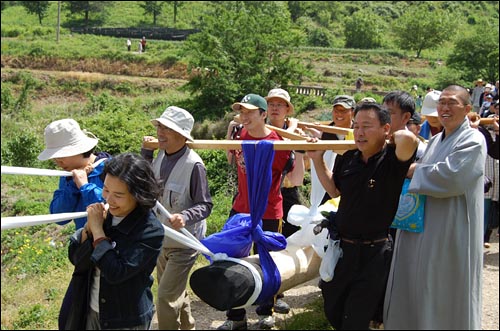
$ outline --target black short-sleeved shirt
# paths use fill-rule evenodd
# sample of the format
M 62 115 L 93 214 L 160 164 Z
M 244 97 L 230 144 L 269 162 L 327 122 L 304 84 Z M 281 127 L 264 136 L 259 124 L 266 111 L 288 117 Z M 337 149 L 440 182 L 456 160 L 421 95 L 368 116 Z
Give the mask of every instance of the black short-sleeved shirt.
M 410 165 L 415 157 L 415 153 L 409 161 L 402 162 L 397 159 L 394 145 L 387 145 L 381 152 L 373 156 L 365 163 L 361 158 L 361 152 L 357 150 L 351 150 L 337 156 L 333 171 L 333 179 L 338 189 L 341 193 L 341 197 L 336 218 L 337 228 L 342 237 L 357 239 L 378 239 L 382 234 L 387 233 L 397 211 L 402 186 Z M 378 166 L 377 161 L 382 158 Z
M 323 140 L 340 140 L 337 134 L 333 133 L 325 132 L 323 132 L 320 139 Z M 329 125 L 330 126 L 335 126 L 335 122 L 332 121 Z

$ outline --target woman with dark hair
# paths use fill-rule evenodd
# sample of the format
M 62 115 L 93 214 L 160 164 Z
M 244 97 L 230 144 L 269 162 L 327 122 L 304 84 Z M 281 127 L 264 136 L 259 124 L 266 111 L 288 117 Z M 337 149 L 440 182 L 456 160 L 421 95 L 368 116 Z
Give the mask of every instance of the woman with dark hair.
M 159 190 L 150 163 L 137 154 L 125 153 L 117 156 L 106 163 L 103 172 L 104 179 L 103 196 L 109 206 L 106 211 L 104 203 L 96 203 L 87 207 L 88 217 L 87 224 L 81 229 L 77 230 L 70 240 L 69 258 L 75 267 L 71 282 L 74 288 L 73 301 L 65 329 L 85 329 L 89 330 L 106 329 L 149 329 L 154 312 L 154 306 L 151 288 L 153 281 L 152 273 L 155 267 L 164 236 L 163 226 L 150 209 L 155 205 Z

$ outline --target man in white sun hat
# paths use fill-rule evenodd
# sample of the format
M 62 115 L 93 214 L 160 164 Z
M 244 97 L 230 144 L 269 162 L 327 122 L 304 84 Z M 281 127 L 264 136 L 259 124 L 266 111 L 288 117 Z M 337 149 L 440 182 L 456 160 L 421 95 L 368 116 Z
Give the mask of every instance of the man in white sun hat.
M 441 92 L 437 90 L 431 90 L 425 97 L 422 105 L 421 114 L 425 116 L 425 120 L 421 127 L 420 134 L 424 139 L 429 140 L 430 138 L 443 130 L 443 126 L 439 121 L 437 110 L 437 106 Z
M 163 188 L 159 201 L 171 214 L 171 219 L 159 218 L 164 224 L 176 230 L 184 227 L 198 239 L 203 239 L 206 231 L 206 218 L 210 215 L 213 206 L 208 184 L 206 169 L 202 160 L 198 154 L 187 146 L 186 141 L 193 141 L 191 134 L 194 123 L 194 117 L 186 110 L 175 106 L 169 106 L 159 118 L 151 120 L 156 129 L 158 140 L 158 154 L 153 161 L 153 155 L 155 148 L 149 143 L 156 138 L 149 136 L 143 137 L 143 147 L 140 152 L 145 158 L 152 161 L 152 165 L 157 179 Z M 200 253 L 169 238 L 165 237 L 162 249 L 157 261 L 158 295 L 157 313 L 158 319 L 158 329 L 163 330 L 186 330 L 195 329 L 195 321 L 191 313 L 190 300 L 186 291 L 186 286 L 190 271 Z
M 286 237 L 288 237 L 301 228 L 288 222 L 287 223 L 288 213 L 292 206 L 296 204 L 302 204 L 301 194 L 299 190 L 303 183 L 305 172 L 304 155 L 304 151 L 293 151 L 287 165 L 291 165 L 295 160 L 295 165 L 293 171 L 285 171 L 281 189 L 281 193 L 283 197 L 283 215 L 282 234 Z M 270 90 L 265 98 L 267 102 L 268 112 L 268 123 L 276 127 L 281 128 L 290 132 L 305 135 L 302 130 L 298 127 L 298 119 L 291 117 L 294 113 L 294 108 L 289 94 L 286 90 L 279 88 L 275 88 Z M 284 295 L 279 292 L 274 305 L 274 312 L 282 314 L 288 314 L 290 307 L 283 299 Z
M 101 177 L 104 167 L 104 161 L 112 156 L 105 152 L 93 152 L 98 142 L 97 138 L 88 136 L 74 119 L 62 119 L 51 122 L 44 130 L 45 150 L 39 154 L 38 159 L 42 161 L 53 160 L 63 170 L 71 172 L 73 176 L 60 177 L 58 189 L 54 193 L 49 209 L 51 213 L 85 212 L 88 205 L 98 202 L 103 202 L 102 192 L 103 184 Z M 71 304 L 73 289 L 70 284 L 62 301 L 58 319 L 59 329 L 64 329 Z M 85 226 L 88 218 L 84 217 L 73 220 L 77 230 Z M 56 223 L 62 225 L 69 223 L 70 220 Z

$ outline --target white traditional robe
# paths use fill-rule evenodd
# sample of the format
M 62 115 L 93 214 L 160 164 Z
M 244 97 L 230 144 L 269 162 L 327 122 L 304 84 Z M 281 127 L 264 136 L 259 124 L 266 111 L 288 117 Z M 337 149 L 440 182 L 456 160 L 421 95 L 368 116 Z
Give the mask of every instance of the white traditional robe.
M 443 132 L 431 139 L 424 155 L 417 166 L 409 187 L 409 191 L 426 195 L 424 230 L 421 234 L 398 230 L 384 304 L 384 329 L 419 330 L 429 329 L 466 330 L 481 329 L 482 300 L 481 293 L 483 258 L 483 185 L 486 151 L 485 139 L 478 130 L 470 128 L 466 119 L 457 129 L 443 139 Z

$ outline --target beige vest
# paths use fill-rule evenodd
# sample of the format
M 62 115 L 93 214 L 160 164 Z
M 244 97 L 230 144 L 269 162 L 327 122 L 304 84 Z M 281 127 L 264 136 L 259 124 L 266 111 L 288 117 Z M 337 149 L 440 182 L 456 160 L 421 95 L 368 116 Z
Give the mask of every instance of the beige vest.
M 204 163 L 197 153 L 187 147 L 186 151 L 176 163 L 165 185 L 163 193 L 159 201 L 171 214 L 179 213 L 184 210 L 190 208 L 193 204 L 193 200 L 191 199 L 190 184 L 192 173 L 195 163 Z M 202 220 L 191 225 L 186 225 L 185 228 L 196 237 L 200 239 L 204 238 L 206 231 L 206 220 Z M 165 156 L 165 152 L 161 151 L 153 162 L 153 167 L 156 179 L 160 181 L 160 170 L 162 161 Z M 187 247 L 166 236 L 162 247 L 173 248 L 187 248 Z M 165 225 L 171 227 L 170 223 L 164 216 L 160 215 L 159 218 Z

